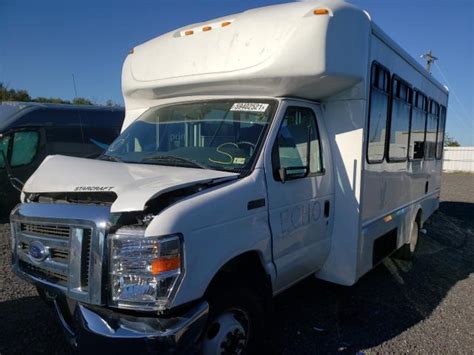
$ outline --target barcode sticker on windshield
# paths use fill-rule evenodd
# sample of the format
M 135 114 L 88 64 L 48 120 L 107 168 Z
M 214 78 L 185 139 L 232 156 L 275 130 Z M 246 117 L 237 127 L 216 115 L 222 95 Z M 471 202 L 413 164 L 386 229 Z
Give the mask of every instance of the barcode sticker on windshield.
M 230 110 L 231 111 L 256 112 L 265 112 L 270 104 L 262 103 L 249 103 L 241 102 L 239 103 L 234 103 Z

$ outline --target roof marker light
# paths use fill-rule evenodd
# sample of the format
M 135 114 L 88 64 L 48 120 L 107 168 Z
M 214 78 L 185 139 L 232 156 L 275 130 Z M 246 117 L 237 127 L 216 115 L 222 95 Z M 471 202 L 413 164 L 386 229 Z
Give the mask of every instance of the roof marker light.
M 225 27 L 230 25 L 232 23 L 230 21 L 226 21 L 221 23 L 221 27 Z
M 134 52 L 134 48 L 132 48 L 131 50 L 130 48 L 129 54 L 133 54 Z M 1 136 L 1 135 L 0 134 L 0 136 Z
M 212 27 L 210 26 L 206 26 L 202 28 L 203 33 L 204 32 L 212 30 Z
M 190 35 L 191 35 L 195 32 L 192 30 L 188 30 L 183 33 L 187 36 Z
M 325 15 L 329 14 L 329 10 L 328 9 L 324 9 L 322 8 L 320 9 L 315 9 L 313 12 L 314 15 Z

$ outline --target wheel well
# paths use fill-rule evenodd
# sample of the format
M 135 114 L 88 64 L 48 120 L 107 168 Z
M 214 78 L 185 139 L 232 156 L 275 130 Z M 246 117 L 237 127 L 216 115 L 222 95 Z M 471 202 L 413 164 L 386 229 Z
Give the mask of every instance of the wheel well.
M 272 294 L 272 288 L 271 279 L 264 269 L 259 253 L 256 251 L 249 251 L 233 258 L 223 265 L 213 278 L 206 291 L 206 295 L 219 287 L 230 285 L 239 287 L 243 287 L 247 286 L 256 291 L 258 296 L 264 299 L 271 298 Z
M 421 230 L 423 224 L 422 219 L 422 209 L 420 208 L 417 212 L 417 214 L 415 218 L 415 222 L 419 223 L 418 224 L 418 226 Z

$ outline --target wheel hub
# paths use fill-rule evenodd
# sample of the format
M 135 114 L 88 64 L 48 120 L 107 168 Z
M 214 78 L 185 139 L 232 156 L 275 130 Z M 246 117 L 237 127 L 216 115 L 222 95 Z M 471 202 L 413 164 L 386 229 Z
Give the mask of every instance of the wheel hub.
M 242 321 L 240 321 L 235 313 L 231 312 L 226 312 L 216 318 L 214 322 L 209 326 L 203 342 L 202 351 L 203 355 L 232 354 L 241 354 L 245 347 L 247 340 L 247 332 L 243 325 Z

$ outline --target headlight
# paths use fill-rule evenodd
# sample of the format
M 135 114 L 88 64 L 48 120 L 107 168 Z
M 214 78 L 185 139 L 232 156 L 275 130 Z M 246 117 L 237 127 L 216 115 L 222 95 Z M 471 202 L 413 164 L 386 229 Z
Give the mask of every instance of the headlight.
M 109 236 L 110 244 L 110 275 L 111 301 L 112 305 L 121 308 L 143 310 L 162 310 L 169 306 L 170 299 L 177 286 L 182 271 L 181 238 L 177 235 L 154 237 L 144 237 L 144 229 L 122 228 L 115 233 Z

